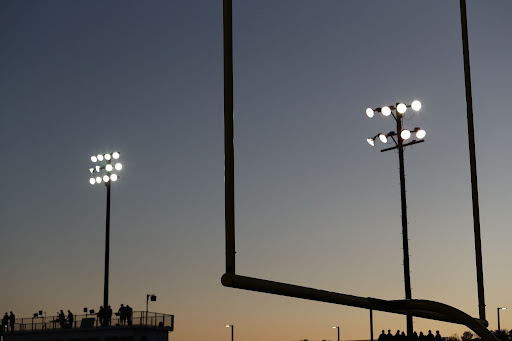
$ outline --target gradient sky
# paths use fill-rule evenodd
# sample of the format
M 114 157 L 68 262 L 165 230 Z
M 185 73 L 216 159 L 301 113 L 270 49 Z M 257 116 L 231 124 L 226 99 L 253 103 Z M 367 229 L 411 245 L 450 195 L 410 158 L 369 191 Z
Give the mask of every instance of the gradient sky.
M 369 339 L 368 310 L 225 288 L 219 282 L 224 270 L 224 242 L 222 1 L 7 1 L 0 2 L 0 144 L 2 159 L 0 198 L 1 267 L 0 312 L 13 310 L 19 318 L 41 309 L 51 314 L 63 308 L 79 313 L 83 307 L 98 309 L 103 299 L 105 188 L 89 184 L 90 155 L 120 150 L 124 167 L 120 180 L 112 187 L 110 301 L 115 310 L 122 302 L 143 311 L 147 292 L 159 296 L 149 310 L 174 314 L 177 322 L 171 340 L 230 340 L 228 324 L 235 324 L 235 339 L 278 341 L 336 339 L 335 325 L 341 325 L 341 339 Z M 405 163 L 408 200 L 412 298 L 438 300 L 477 316 L 478 312 L 459 1 L 307 1 L 303 0 L 257 1 L 234 1 L 234 54 L 236 183 L 237 273 L 361 296 L 394 299 L 404 298 L 398 167 L 397 154 L 370 147 L 365 138 L 394 129 L 394 120 L 380 116 L 367 118 L 364 109 L 420 99 L 424 108 L 405 123 L 408 128 L 420 126 L 427 130 L 426 142 L 406 150 Z M 496 306 L 512 307 L 512 274 L 509 268 L 512 256 L 511 126 L 512 1 L 467 1 L 487 313 L 491 329 L 496 329 Z M 374 331 L 405 329 L 405 316 L 374 312 Z M 468 328 L 415 318 L 416 331 L 440 330 L 443 335 L 460 334 Z M 512 329 L 512 312 L 501 313 L 501 328 Z

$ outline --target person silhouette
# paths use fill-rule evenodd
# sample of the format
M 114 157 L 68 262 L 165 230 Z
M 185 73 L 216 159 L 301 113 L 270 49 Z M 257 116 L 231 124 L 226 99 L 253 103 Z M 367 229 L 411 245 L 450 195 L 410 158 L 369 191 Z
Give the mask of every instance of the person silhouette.
M 128 326 L 131 326 L 132 324 L 133 309 L 128 305 L 127 304 L 125 308 L 127 321 L 128 322 Z
M 74 318 L 73 314 L 69 311 L 71 310 L 68 310 L 68 319 L 69 327 L 72 328 L 73 328 L 73 324 Z
M 432 330 L 429 330 L 427 335 L 426 338 L 428 341 L 434 341 L 434 336 L 431 331 Z
M 436 341 L 441 341 L 442 339 L 442 335 L 441 337 L 440 333 L 438 329 L 436 332 L 436 334 L 434 338 Z
M 412 340 L 414 341 L 418 341 L 419 339 L 418 335 L 416 331 L 414 331 L 412 336 Z
M 118 311 L 118 315 L 120 316 L 120 321 L 121 325 L 125 325 L 126 319 L 126 309 L 122 303 Z
M 9 318 L 11 331 L 14 331 L 15 321 L 15 316 L 11 310 L 10 313 Z
M 5 331 L 8 331 L 9 320 L 9 316 L 6 311 L 5 314 L 3 318 L 2 319 L 2 329 L 5 329 Z
M 377 341 L 386 341 L 386 335 L 384 330 L 382 330 L 382 332 L 379 336 Z
M 99 310 L 97 314 L 98 319 L 101 327 L 105 325 L 105 308 L 104 310 L 103 306 L 100 306 Z
M 397 330 L 396 334 L 394 336 L 394 340 L 399 341 L 400 339 L 400 330 Z
M 107 322 L 107 326 L 110 326 L 111 324 L 112 310 L 110 305 L 109 305 L 106 311 Z
M 404 331 L 402 331 L 400 336 L 400 340 L 402 341 L 406 341 L 407 339 L 407 337 Z
M 420 332 L 419 337 L 419 341 L 426 341 L 425 337 L 423 333 L 424 332 Z
M 65 326 L 65 316 L 63 310 L 60 310 L 60 312 L 58 316 L 58 320 L 61 328 L 64 328 Z

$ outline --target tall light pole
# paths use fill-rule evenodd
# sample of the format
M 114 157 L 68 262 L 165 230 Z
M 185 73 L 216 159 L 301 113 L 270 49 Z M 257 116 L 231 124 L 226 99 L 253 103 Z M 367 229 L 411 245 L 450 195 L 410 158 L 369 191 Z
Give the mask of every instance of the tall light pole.
M 112 173 L 114 170 L 119 171 L 123 168 L 122 164 L 118 162 L 112 165 L 112 160 L 118 160 L 120 156 L 120 152 L 114 152 L 112 153 L 100 154 L 96 156 L 91 156 L 91 162 L 96 163 L 95 167 L 88 169 L 93 176 L 96 172 L 97 177 L 91 177 L 89 181 L 91 185 L 103 183 L 105 184 L 107 191 L 106 223 L 105 257 L 104 291 L 104 297 L 103 306 L 105 310 L 108 308 L 108 298 L 109 276 L 109 258 L 110 224 L 110 207 L 111 183 L 118 180 L 118 174 Z M 101 176 L 100 173 L 104 170 L 105 175 Z M 104 160 L 106 164 L 100 165 Z
M 413 101 L 410 106 L 403 103 L 398 103 L 394 106 L 387 106 L 375 109 L 369 108 L 366 109 L 367 116 L 371 118 L 374 117 L 375 112 L 380 112 L 385 116 L 392 116 L 396 122 L 396 132 L 392 131 L 386 134 L 378 134 L 372 138 L 368 138 L 367 141 L 371 146 L 375 146 L 375 140 L 378 136 L 382 143 L 387 143 L 390 137 L 396 146 L 381 150 L 381 152 L 398 149 L 401 202 L 402 235 L 403 243 L 403 255 L 404 273 L 405 295 L 405 299 L 412 299 L 410 277 L 407 218 L 407 209 L 405 183 L 404 158 L 404 147 L 423 142 L 426 134 L 425 130 L 418 127 L 411 131 L 403 128 L 403 117 L 408 108 L 412 108 L 414 112 L 421 110 L 421 103 L 418 101 Z M 407 315 L 407 336 L 413 336 L 413 321 L 411 315 Z M 414 131 L 418 139 L 407 143 L 403 143 L 410 138 Z
M 500 310 L 505 310 L 508 308 L 504 307 L 498 307 L 497 310 L 498 326 L 498 331 L 502 330 L 500 328 Z
M 231 341 L 234 341 L 234 325 L 226 325 L 227 328 L 229 328 L 230 326 L 231 330 Z
M 340 327 L 338 326 L 334 326 L 331 328 L 335 329 L 333 328 L 337 328 L 337 340 L 340 341 Z

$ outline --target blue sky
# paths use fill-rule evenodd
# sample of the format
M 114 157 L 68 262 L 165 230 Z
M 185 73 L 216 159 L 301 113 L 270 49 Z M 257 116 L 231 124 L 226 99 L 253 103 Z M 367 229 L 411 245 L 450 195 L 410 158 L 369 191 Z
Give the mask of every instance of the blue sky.
M 3 113 L 0 138 L 3 160 L 0 205 L 3 269 L 9 276 L 0 283 L 0 309 L 17 311 L 17 316 L 31 316 L 34 311 L 80 310 L 102 304 L 103 280 L 105 190 L 89 184 L 90 155 L 118 150 L 125 168 L 112 190 L 110 300 L 115 308 L 122 303 L 143 311 L 147 292 L 159 296 L 151 310 L 176 314 L 176 330 L 171 337 L 183 341 L 201 338 L 224 340 L 230 336 L 225 324 L 236 324 L 236 336 L 248 340 L 336 339 L 332 325 L 342 325 L 342 339 L 369 339 L 368 311 L 223 288 L 219 281 L 224 269 L 224 235 L 222 25 L 222 1 L 81 1 L 69 2 L 5 1 L 0 4 L 0 108 Z M 397 154 L 369 147 L 365 138 L 395 129 L 392 118 L 366 117 L 364 109 L 419 99 L 424 108 L 405 123 L 410 129 L 421 125 L 427 132 L 426 142 L 405 151 L 413 298 L 438 300 L 478 316 L 460 20 L 458 2 L 360 1 L 261 1 L 234 1 L 234 49 L 237 269 L 242 274 L 362 296 L 395 299 L 404 298 L 403 284 L 398 167 Z M 509 145 L 511 80 L 510 3 L 504 0 L 491 2 L 467 1 L 487 313 L 492 328 L 496 329 L 495 307 L 512 305 L 509 270 L 511 230 L 509 174 L 512 161 Z M 375 334 L 382 329 L 405 329 L 405 317 L 375 312 Z M 466 328 L 416 319 L 415 330 L 440 329 L 442 334 L 462 333 Z M 501 317 L 502 328 L 512 328 L 506 310 Z

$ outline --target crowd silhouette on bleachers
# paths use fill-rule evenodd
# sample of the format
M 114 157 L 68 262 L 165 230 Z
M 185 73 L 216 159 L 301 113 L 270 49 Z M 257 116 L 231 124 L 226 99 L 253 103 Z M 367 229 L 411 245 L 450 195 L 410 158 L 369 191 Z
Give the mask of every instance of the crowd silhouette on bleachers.
M 378 341 L 417 341 L 442 341 L 443 339 L 439 332 L 440 331 L 436 331 L 436 335 L 432 334 L 431 329 L 426 336 L 423 332 L 418 333 L 414 330 L 412 337 L 407 337 L 404 331 L 400 332 L 400 329 L 394 334 L 391 333 L 391 330 L 388 330 L 387 335 L 383 329 L 382 332 L 379 336 Z
M 59 325 L 61 329 L 72 328 L 77 328 L 76 323 L 75 316 L 69 309 L 67 312 L 67 317 L 62 309 L 51 322 Z M 89 315 L 96 315 L 97 325 L 104 327 L 110 327 L 112 323 L 112 315 L 113 313 L 110 305 L 105 309 L 102 305 L 96 314 L 92 311 Z M 118 312 L 114 314 L 119 317 L 119 324 L 116 326 L 131 326 L 133 317 L 133 309 L 128 305 L 121 304 Z M 12 311 L 11 311 L 9 315 L 6 311 L 1 321 L 0 332 L 15 332 L 16 318 Z M 46 322 L 43 328 L 46 329 Z

